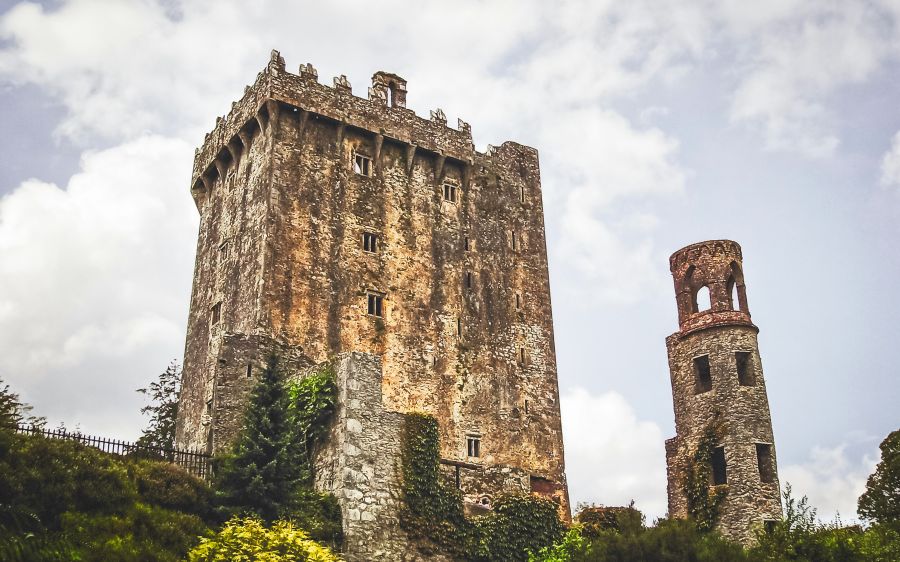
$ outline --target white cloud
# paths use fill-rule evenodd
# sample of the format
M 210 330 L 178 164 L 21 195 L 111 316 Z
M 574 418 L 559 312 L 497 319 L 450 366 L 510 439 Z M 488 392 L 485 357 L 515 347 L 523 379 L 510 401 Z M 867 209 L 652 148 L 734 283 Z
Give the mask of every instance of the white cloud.
M 65 188 L 30 179 L 0 200 L 0 334 L 0 375 L 35 403 L 36 410 L 55 416 L 67 408 L 68 398 L 97 392 L 102 387 L 104 397 L 125 396 L 125 402 L 135 405 L 134 389 L 144 385 L 182 351 L 198 218 L 184 183 L 190 175 L 191 147 L 180 141 L 156 137 L 142 137 L 118 147 L 84 155 L 79 174 L 74 175 Z M 98 418 L 107 413 L 106 425 L 114 427 L 123 404 L 108 399 L 100 408 L 85 414 Z M 126 373 L 111 366 L 127 359 Z
M 830 110 L 826 106 L 830 95 L 843 86 L 860 82 L 875 72 L 889 56 L 897 56 L 893 35 L 896 31 L 896 23 L 885 12 L 866 2 L 786 2 L 767 5 L 772 10 L 761 10 L 762 18 L 747 18 L 746 3 L 729 3 L 722 8 L 724 20 L 746 46 L 737 47 L 734 75 L 737 81 L 731 108 L 731 119 L 761 128 L 769 149 L 797 151 L 812 158 L 831 155 L 839 144 Z
M 642 510 L 650 521 L 665 514 L 667 508 L 664 440 L 659 426 L 652 422 L 638 420 L 632 408 L 620 394 L 613 392 L 594 395 L 582 388 L 576 388 L 562 393 L 561 403 L 570 498 L 574 507 L 579 501 L 607 505 L 626 505 L 633 499 L 638 509 Z
M 880 180 L 882 185 L 887 186 L 891 186 L 900 188 L 900 131 L 893 136 L 890 149 L 884 154 L 881 164 L 881 175 Z
M 811 450 L 808 461 L 781 467 L 779 476 L 782 484 L 790 483 L 792 487 L 792 495 L 798 499 L 805 495 L 809 497 L 809 504 L 817 509 L 818 516 L 822 521 L 829 522 L 839 514 L 842 521 L 848 523 L 856 522 L 856 511 L 858 498 L 865 490 L 867 478 L 874 470 L 879 458 L 877 449 L 859 458 L 849 458 L 846 451 L 847 445 L 843 444 L 832 448 L 816 446 Z

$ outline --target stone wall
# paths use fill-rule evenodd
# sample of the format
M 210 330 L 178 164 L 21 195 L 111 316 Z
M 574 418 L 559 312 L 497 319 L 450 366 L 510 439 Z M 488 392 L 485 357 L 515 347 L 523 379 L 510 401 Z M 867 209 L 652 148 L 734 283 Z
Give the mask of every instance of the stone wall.
M 346 79 L 336 78 L 332 88 L 319 83 L 314 68 L 304 64 L 297 75 L 286 71 L 283 59 L 275 52 L 269 64 L 225 117 L 221 118 L 196 153 L 192 190 L 201 220 L 185 357 L 182 399 L 176 437 L 179 446 L 211 446 L 230 421 L 202 418 L 210 401 L 240 402 L 241 391 L 219 386 L 216 364 L 225 333 L 264 337 L 293 347 L 317 363 L 341 352 L 357 351 L 379 355 L 384 367 L 383 401 L 391 411 L 425 411 L 438 418 L 443 458 L 491 467 L 512 467 L 554 483 L 553 496 L 568 510 L 539 167 L 537 150 L 510 142 L 477 153 L 467 123 L 452 129 L 439 109 L 426 120 L 405 109 L 406 83 L 394 74 L 376 73 L 368 98 L 355 97 Z M 369 293 L 384 299 L 381 317 L 366 313 Z M 471 435 L 481 439 L 481 456 L 469 459 L 466 444 Z M 353 170 L 356 154 L 370 159 L 369 174 Z M 364 233 L 377 235 L 378 247 L 373 253 L 362 246 Z
M 669 512 L 674 517 L 687 517 L 687 502 L 683 488 L 685 471 L 707 426 L 716 418 L 725 423 L 725 434 L 718 446 L 724 447 L 725 469 L 727 495 L 721 510 L 717 527 L 724 535 L 745 543 L 752 542 L 755 530 L 766 520 L 777 519 L 781 514 L 780 495 L 771 422 L 764 378 L 757 342 L 758 329 L 751 323 L 744 285 L 740 247 L 732 241 L 713 241 L 690 246 L 674 254 L 671 261 L 679 307 L 680 330 L 666 339 L 675 413 L 676 437 L 666 442 Z M 697 311 L 696 294 L 705 286 L 711 294 L 711 308 Z M 758 446 L 769 447 L 771 473 L 762 470 L 757 453 Z M 702 373 L 708 361 L 708 377 Z
M 343 555 L 348 562 L 417 562 L 427 560 L 443 561 L 448 559 L 436 554 L 425 557 L 408 540 L 406 534 L 399 526 L 399 512 L 402 502 L 402 470 L 401 459 L 404 416 L 400 413 L 387 410 L 382 404 L 382 372 L 379 357 L 370 354 L 346 353 L 338 356 L 333 363 L 339 392 L 336 410 L 327 440 L 316 453 L 315 463 L 316 489 L 335 495 L 341 508 L 345 538 Z

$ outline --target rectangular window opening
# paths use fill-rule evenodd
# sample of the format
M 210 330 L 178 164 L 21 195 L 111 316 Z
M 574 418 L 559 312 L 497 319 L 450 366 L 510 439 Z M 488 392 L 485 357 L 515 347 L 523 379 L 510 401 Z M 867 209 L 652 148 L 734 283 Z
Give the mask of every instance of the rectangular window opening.
M 363 247 L 364 251 L 368 252 L 373 253 L 377 252 L 378 238 L 376 234 L 368 232 L 364 232 L 363 237 Z
M 772 446 L 769 444 L 757 443 L 756 448 L 759 472 L 761 482 L 766 483 L 770 483 L 775 481 L 775 475 L 774 460 L 772 454 Z
M 212 412 L 212 399 L 208 399 L 206 403 L 206 412 L 207 414 L 211 414 Z
M 480 437 L 472 436 L 467 436 L 467 457 L 480 457 Z
M 529 412 L 529 400 L 527 399 L 525 400 L 524 401 L 524 410 L 527 415 Z
M 354 173 L 365 176 L 371 176 L 372 160 L 368 157 L 358 153 L 354 154 L 353 167 Z
M 246 374 L 247 378 L 251 378 L 252 376 L 252 364 L 250 363 L 248 363 L 246 370 Z
M 470 251 L 470 244 L 469 237 L 465 237 L 464 240 L 464 249 L 466 252 Z
M 518 360 L 519 364 L 523 366 L 526 364 L 526 352 L 524 347 L 520 347 L 519 349 Z
M 735 355 L 737 370 L 739 385 L 744 386 L 755 386 L 755 379 L 752 364 L 752 356 L 750 352 L 735 352 Z
M 457 331 L 457 336 L 460 337 L 462 336 L 462 324 L 461 319 L 457 319 L 456 325 Z
M 471 289 L 473 285 L 473 276 L 472 272 L 466 272 L 466 277 L 465 275 L 466 283 L 466 288 Z
M 378 317 L 383 317 L 383 296 L 375 293 L 367 293 L 367 315 Z
M 523 203 L 525 202 L 525 189 L 523 185 L 521 188 L 520 186 L 520 202 Z
M 712 384 L 709 357 L 708 355 L 693 358 L 693 365 L 695 376 L 695 394 L 700 394 L 712 390 Z
M 213 326 L 217 325 L 220 321 L 221 317 L 221 302 L 217 302 L 219 303 L 214 304 L 211 310 L 211 325 Z
M 444 183 L 443 186 L 444 196 L 444 200 L 454 203 L 457 201 L 457 186 L 452 183 Z
M 517 311 L 522 309 L 521 308 L 521 294 L 516 292 L 515 297 L 515 307 Z
M 510 238 L 511 240 L 511 249 L 515 251 L 517 248 L 517 243 L 515 230 L 510 232 L 511 236 Z
M 727 479 L 725 453 L 724 445 L 714 448 L 711 461 L 712 465 L 712 485 L 722 485 L 727 484 Z

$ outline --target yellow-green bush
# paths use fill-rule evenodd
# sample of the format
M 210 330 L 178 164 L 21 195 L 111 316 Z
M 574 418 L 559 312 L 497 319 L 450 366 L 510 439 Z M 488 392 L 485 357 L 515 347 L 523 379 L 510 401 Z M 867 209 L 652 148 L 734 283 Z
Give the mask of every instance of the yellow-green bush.
M 310 539 L 308 534 L 295 526 L 291 521 L 277 520 L 268 529 L 260 519 L 255 517 L 235 517 L 228 521 L 218 533 L 211 537 L 201 539 L 200 544 L 193 548 L 188 555 L 189 562 L 339 562 L 340 560 L 330 549 Z

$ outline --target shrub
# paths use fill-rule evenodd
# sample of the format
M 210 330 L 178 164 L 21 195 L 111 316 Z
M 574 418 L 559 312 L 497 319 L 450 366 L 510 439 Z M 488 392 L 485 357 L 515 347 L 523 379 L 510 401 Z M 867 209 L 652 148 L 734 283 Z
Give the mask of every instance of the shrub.
M 129 472 L 136 485 L 137 491 L 144 503 L 194 514 L 205 518 L 211 514 L 212 491 L 203 480 L 170 463 L 145 460 L 134 460 L 129 463 Z
M 185 553 L 199 541 L 198 537 L 207 532 L 207 528 L 197 516 L 138 503 L 122 514 L 99 514 L 79 512 L 65 513 L 61 518 L 63 532 L 73 544 L 80 560 L 87 562 L 102 562 L 114 560 L 118 562 L 175 562 L 183 559 Z
M 201 539 L 200 543 L 190 551 L 187 559 L 191 562 L 231 562 L 240 560 L 266 562 L 339 562 L 339 558 L 329 549 L 313 541 L 305 532 L 294 526 L 293 522 L 280 520 L 274 522 L 270 528 L 266 528 L 261 519 L 254 517 L 233 518 L 227 522 L 221 530 L 212 537 Z
M 14 436 L 0 459 L 0 502 L 26 509 L 34 513 L 49 530 L 59 529 L 60 517 L 63 512 L 76 511 L 107 513 L 122 512 L 137 499 L 137 488 L 130 479 L 124 463 L 112 456 L 73 441 L 55 440 L 32 436 Z

